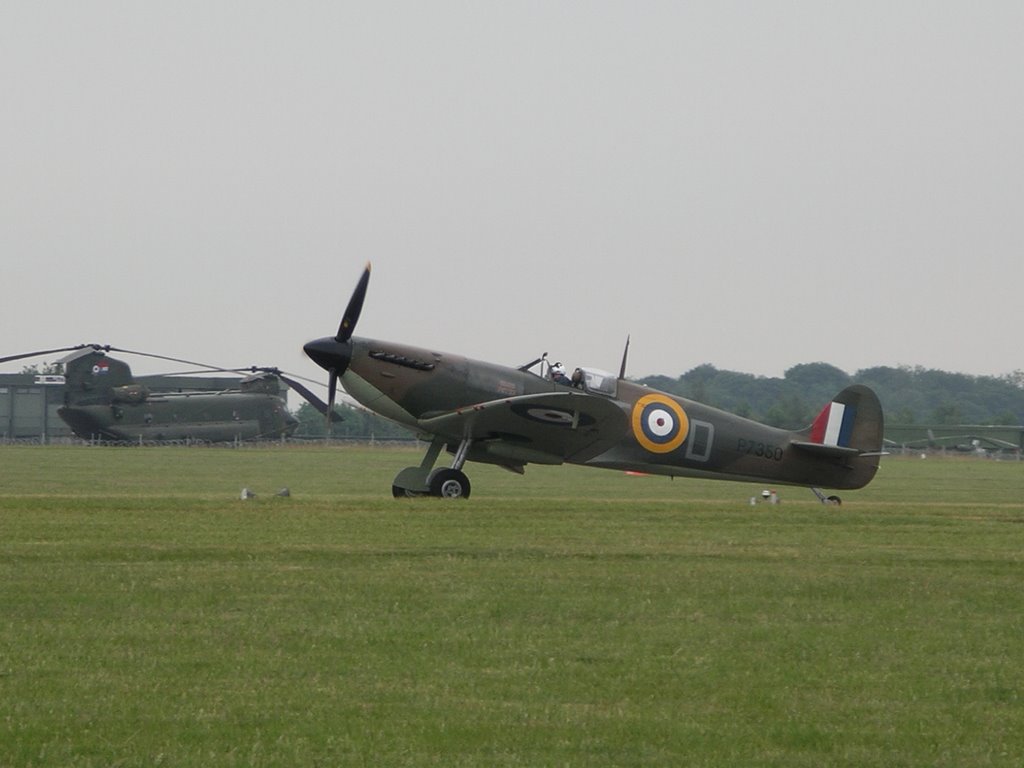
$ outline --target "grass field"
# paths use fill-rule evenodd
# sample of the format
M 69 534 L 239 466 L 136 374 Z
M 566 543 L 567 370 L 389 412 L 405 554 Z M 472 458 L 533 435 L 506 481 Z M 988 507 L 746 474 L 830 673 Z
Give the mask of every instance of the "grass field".
M 564 766 L 1020 766 L 1024 754 L 1024 463 L 955 459 L 887 459 L 870 488 L 845 494 L 843 508 L 822 507 L 806 489 L 783 489 L 780 506 L 749 505 L 757 485 L 642 477 L 570 467 L 529 467 L 525 478 L 472 464 L 473 498 L 460 502 L 391 499 L 390 480 L 400 467 L 419 462 L 420 452 L 381 448 L 113 448 L 4 446 L 0 448 L 0 761 L 1 766 Z M 246 502 L 238 497 L 243 485 L 258 494 Z

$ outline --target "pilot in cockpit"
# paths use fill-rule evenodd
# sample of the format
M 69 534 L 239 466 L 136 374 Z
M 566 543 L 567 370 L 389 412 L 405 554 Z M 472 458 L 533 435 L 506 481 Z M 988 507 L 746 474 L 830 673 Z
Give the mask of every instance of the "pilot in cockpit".
M 553 382 L 568 386 L 572 386 L 572 380 L 566 375 L 564 366 L 561 362 L 557 362 L 550 367 L 549 374 Z

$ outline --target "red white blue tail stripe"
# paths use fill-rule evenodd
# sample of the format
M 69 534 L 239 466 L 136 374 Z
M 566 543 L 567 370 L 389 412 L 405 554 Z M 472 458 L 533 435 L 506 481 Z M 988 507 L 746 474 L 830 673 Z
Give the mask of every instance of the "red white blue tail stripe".
M 856 407 L 837 402 L 830 402 L 821 412 L 812 424 L 811 437 L 811 442 L 833 446 L 848 447 L 849 445 L 855 419 Z

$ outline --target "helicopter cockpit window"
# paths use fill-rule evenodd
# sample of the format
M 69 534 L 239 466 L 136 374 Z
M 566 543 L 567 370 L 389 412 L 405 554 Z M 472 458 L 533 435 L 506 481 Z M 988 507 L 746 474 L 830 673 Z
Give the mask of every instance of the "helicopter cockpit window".
M 614 374 L 597 369 L 587 368 L 582 368 L 577 369 L 581 377 L 581 385 L 584 390 L 588 392 L 600 394 L 614 398 L 617 394 L 617 378 Z M 574 371 L 574 381 L 576 376 Z

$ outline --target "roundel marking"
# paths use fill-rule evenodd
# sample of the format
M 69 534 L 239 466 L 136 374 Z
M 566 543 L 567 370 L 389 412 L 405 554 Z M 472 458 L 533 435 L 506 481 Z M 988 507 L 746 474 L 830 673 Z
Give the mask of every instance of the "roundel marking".
M 569 425 L 573 422 L 573 417 L 572 413 L 561 410 L 546 408 L 534 407 L 526 409 L 525 414 L 527 417 L 538 421 L 562 425 Z
M 682 445 L 689 433 L 689 420 L 685 412 L 679 404 L 666 396 L 658 394 L 650 394 L 641 398 L 634 404 L 631 421 L 633 434 L 642 447 L 653 453 L 668 453 Z
M 551 408 L 540 405 L 517 403 L 512 406 L 512 411 L 520 417 L 533 421 L 556 426 L 567 427 L 579 427 L 588 426 L 594 422 L 594 418 L 587 414 L 559 408 Z

